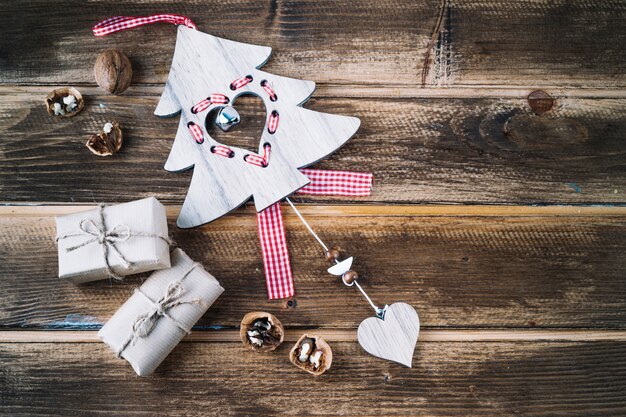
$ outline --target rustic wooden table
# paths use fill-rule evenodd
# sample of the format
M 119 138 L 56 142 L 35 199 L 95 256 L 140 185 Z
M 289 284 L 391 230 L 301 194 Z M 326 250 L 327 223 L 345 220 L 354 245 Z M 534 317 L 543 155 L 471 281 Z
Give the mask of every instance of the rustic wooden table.
M 176 5 L 157 2 L 57 2 L 39 0 L 27 2 L 3 1 L 0 14 L 0 335 L 0 412 L 6 416 L 181 415 L 347 415 L 578 416 L 626 414 L 626 146 L 626 6 L 620 1 L 473 0 L 321 1 L 270 1 L 190 2 Z M 96 40 L 89 29 L 100 19 L 117 14 L 142 15 L 165 11 L 186 14 L 204 31 L 229 39 L 272 46 L 275 53 L 265 69 L 273 73 L 317 81 L 318 87 L 307 108 L 361 117 L 362 129 L 345 147 L 317 166 L 324 168 L 368 170 L 375 174 L 375 193 L 364 199 L 298 198 L 302 210 L 325 239 L 352 251 L 364 285 L 379 304 L 403 299 L 418 308 L 423 326 L 412 370 L 365 355 L 355 340 L 356 325 L 371 312 L 363 300 L 324 272 L 325 265 L 317 246 L 294 216 L 285 210 L 297 295 L 294 306 L 267 301 L 253 208 L 247 207 L 204 227 L 181 231 L 173 223 L 192 176 L 163 171 L 178 119 L 158 119 L 152 115 L 169 68 L 175 39 L 173 26 L 151 26 Z M 174 239 L 219 279 L 227 291 L 151 378 L 141 378 L 97 340 L 96 333 L 142 279 L 134 277 L 121 284 L 104 281 L 76 286 L 58 280 L 53 216 L 103 202 L 122 202 L 154 195 L 168 205 Z M 261 309 L 277 314 L 287 327 L 287 342 L 273 354 L 255 355 L 242 350 L 236 328 L 245 312 Z M 129 54 L 135 68 L 134 85 L 121 97 L 106 95 L 95 86 L 91 68 L 98 53 L 109 46 Z M 336 355 L 331 371 L 313 379 L 288 363 L 289 346 L 307 329 L 325 336 Z M 53 122 L 44 109 L 43 98 L 53 87 L 75 85 L 87 98 L 86 108 L 75 118 Z M 111 158 L 96 158 L 84 146 L 87 137 L 113 118 L 124 126 L 127 138 L 122 152 Z M 242 112 L 246 120 L 234 141 L 243 146 L 256 140 L 264 108 L 248 99 Z M 540 116 L 532 112 L 527 95 L 538 88 L 554 97 L 554 107 Z

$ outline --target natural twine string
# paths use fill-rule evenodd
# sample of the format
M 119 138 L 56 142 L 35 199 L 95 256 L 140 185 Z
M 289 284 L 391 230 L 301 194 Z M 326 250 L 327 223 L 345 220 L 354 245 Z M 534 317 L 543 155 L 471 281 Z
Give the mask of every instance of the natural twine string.
M 127 269 L 132 266 L 132 262 L 128 261 L 116 246 L 116 243 L 126 241 L 132 237 L 138 236 L 158 238 L 163 240 L 171 246 L 175 243 L 164 235 L 131 231 L 128 225 L 117 224 L 112 229 L 107 229 L 104 216 L 104 204 L 98 205 L 99 225 L 91 219 L 84 218 L 80 221 L 79 226 L 81 232 L 67 234 L 56 238 L 57 241 L 71 237 L 82 236 L 90 236 L 92 237 L 77 245 L 66 248 L 66 252 L 70 252 L 94 243 L 100 244 L 103 250 L 104 260 L 108 276 L 119 281 L 124 278 L 114 272 L 108 260 L 109 254 L 109 250 L 113 251 L 121 261 L 122 265 Z
M 206 303 L 200 299 L 183 300 L 178 299 L 184 290 L 181 282 L 200 264 L 194 263 L 184 275 L 179 280 L 171 282 L 166 289 L 163 296 L 155 302 L 137 287 L 134 292 L 140 294 L 153 306 L 151 310 L 138 316 L 132 324 L 132 331 L 117 352 L 117 356 L 121 358 L 121 355 L 128 345 L 134 345 L 138 339 L 148 336 L 154 328 L 160 317 L 166 317 L 187 334 L 191 334 L 191 329 L 173 318 L 168 312 L 171 308 L 184 304 L 192 304 L 206 306 Z

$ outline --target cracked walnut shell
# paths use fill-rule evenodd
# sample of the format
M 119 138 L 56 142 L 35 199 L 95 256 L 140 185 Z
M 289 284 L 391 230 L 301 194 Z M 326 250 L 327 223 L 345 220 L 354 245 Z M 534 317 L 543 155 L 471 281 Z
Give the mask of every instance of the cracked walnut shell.
M 250 312 L 243 317 L 240 327 L 240 337 L 245 347 L 258 352 L 265 352 L 274 350 L 283 342 L 284 336 L 284 329 L 282 323 L 272 314 L 264 312 Z
M 120 125 L 116 122 L 113 122 L 104 126 L 106 127 L 100 133 L 92 135 L 86 144 L 91 152 L 99 156 L 110 156 L 120 150 L 123 142 L 123 137 Z M 107 125 L 110 125 L 110 129 L 107 129 Z
M 329 345 L 319 336 L 311 336 L 304 334 L 296 343 L 290 352 L 290 361 L 299 368 L 304 370 L 316 376 L 323 374 L 326 370 L 330 369 L 332 362 L 332 351 Z
M 46 108 L 49 114 L 55 118 L 62 117 L 72 117 L 79 113 L 84 107 L 84 100 L 81 93 L 76 89 L 72 87 L 62 87 L 54 90 L 46 96 Z

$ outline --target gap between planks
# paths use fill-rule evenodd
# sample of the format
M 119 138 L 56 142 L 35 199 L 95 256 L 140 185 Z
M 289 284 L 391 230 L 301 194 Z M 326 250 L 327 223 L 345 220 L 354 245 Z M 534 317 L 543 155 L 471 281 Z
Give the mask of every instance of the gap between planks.
M 605 88 L 583 88 L 556 86 L 508 86 L 474 85 L 434 88 L 421 88 L 415 85 L 395 84 L 382 85 L 368 84 L 317 84 L 312 98 L 327 98 L 331 97 L 352 98 L 396 98 L 400 99 L 421 98 L 526 98 L 532 91 L 541 90 L 548 92 L 553 98 L 565 97 L 570 98 L 626 98 L 626 88 L 617 87 Z M 44 99 L 51 89 L 59 84 L 41 85 L 28 85 L 0 84 L 0 95 L 10 95 L 13 100 L 32 100 L 32 96 L 40 95 Z M 133 85 L 123 94 L 127 96 L 160 96 L 165 85 L 158 85 Z M 72 84 L 79 89 L 84 96 L 98 96 L 107 95 L 105 91 L 92 84 L 80 84 Z
M 297 198 L 293 200 L 304 216 L 347 217 L 406 217 L 410 216 L 429 217 L 463 216 L 480 217 L 533 217 L 554 216 L 577 217 L 617 216 L 626 216 L 626 206 L 609 206 L 605 205 L 591 206 L 532 206 L 486 205 L 402 205 L 354 204 L 323 205 L 307 203 L 298 203 Z M 84 211 L 97 207 L 91 204 L 37 203 L 28 202 L 20 203 L 0 203 L 0 217 L 42 217 L 62 215 Z M 254 213 L 256 209 L 251 205 L 233 210 L 229 215 L 237 215 L 248 216 Z M 178 205 L 167 205 L 167 212 L 169 217 L 176 217 L 182 207 Z M 285 216 L 295 216 L 292 211 L 285 208 L 284 212 Z
M 626 330 L 451 330 L 429 329 L 420 332 L 418 342 L 536 342 L 540 341 L 555 342 L 579 342 L 626 341 Z M 85 343 L 100 342 L 96 331 L 72 330 L 2 330 L 0 334 L 0 343 Z M 316 334 L 329 341 L 338 342 L 357 342 L 356 330 L 332 329 L 287 329 L 285 333 L 285 342 L 296 342 L 303 333 Z M 240 342 L 239 330 L 227 330 L 197 331 L 185 337 L 182 341 L 189 342 Z

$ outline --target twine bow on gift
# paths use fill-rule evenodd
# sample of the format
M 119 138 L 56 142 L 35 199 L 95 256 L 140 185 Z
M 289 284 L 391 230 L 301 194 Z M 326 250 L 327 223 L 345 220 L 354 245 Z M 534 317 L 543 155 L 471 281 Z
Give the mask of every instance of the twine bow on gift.
M 112 229 L 107 229 L 104 216 L 104 204 L 98 205 L 99 224 L 93 220 L 86 218 L 81 220 L 79 224 L 80 232 L 67 234 L 56 238 L 57 241 L 71 237 L 82 236 L 90 237 L 79 244 L 66 248 L 66 252 L 71 252 L 91 244 L 96 243 L 102 246 L 105 265 L 108 274 L 111 278 L 119 280 L 124 278 L 113 271 L 108 259 L 110 250 L 115 253 L 120 260 L 125 269 L 131 268 L 133 263 L 129 261 L 125 257 L 116 246 L 117 243 L 126 241 L 133 237 L 137 236 L 158 238 L 163 240 L 170 245 L 175 244 L 172 240 L 165 236 L 155 234 L 140 232 L 133 232 L 128 225 L 121 224 L 115 225 Z
M 186 304 L 192 304 L 206 306 L 206 303 L 200 299 L 181 300 L 180 297 L 185 290 L 181 282 L 200 264 L 194 263 L 181 279 L 171 282 L 167 287 L 162 297 L 155 301 L 138 288 L 135 289 L 135 293 L 142 295 L 145 300 L 152 306 L 151 310 L 138 316 L 134 321 L 132 325 L 132 331 L 121 347 L 116 353 L 119 358 L 129 344 L 134 345 L 138 339 L 146 337 L 151 333 L 160 318 L 164 317 L 170 320 L 179 328 L 187 334 L 191 334 L 191 329 L 178 321 L 169 314 L 169 310 L 179 305 Z

